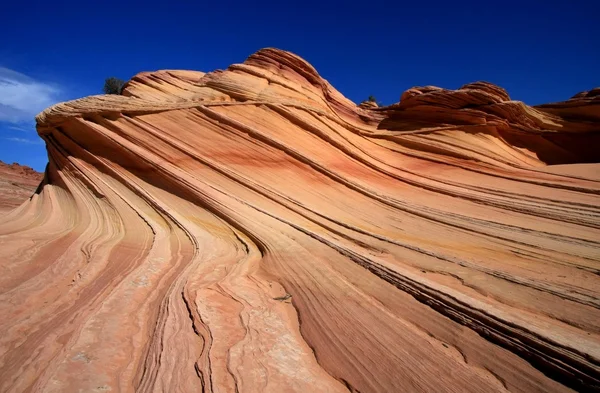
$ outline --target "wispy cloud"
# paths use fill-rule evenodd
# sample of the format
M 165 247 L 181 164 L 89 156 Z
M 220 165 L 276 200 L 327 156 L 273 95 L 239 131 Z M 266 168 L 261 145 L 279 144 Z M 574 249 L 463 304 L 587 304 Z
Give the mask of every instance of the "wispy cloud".
M 43 144 L 43 140 L 41 139 L 30 139 L 13 137 L 3 138 L 6 140 L 7 140 L 20 143 L 31 144 Z
M 16 71 L 4 67 L 0 67 L 0 122 L 7 122 L 13 124 L 32 123 L 34 116 L 49 106 L 54 104 L 60 101 L 61 91 L 58 87 L 50 83 L 36 80 Z
M 7 127 L 8 129 L 23 132 L 29 132 L 33 130 L 35 130 L 35 126 L 16 125 L 8 125 Z

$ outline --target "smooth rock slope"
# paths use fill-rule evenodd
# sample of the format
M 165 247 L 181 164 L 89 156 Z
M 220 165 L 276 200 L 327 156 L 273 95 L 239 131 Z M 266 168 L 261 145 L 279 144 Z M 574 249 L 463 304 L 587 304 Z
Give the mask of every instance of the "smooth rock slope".
M 564 102 L 533 107 L 512 100 L 502 88 L 480 81 L 455 90 L 419 86 L 403 93 L 399 103 L 386 107 L 358 106 L 341 95 L 304 60 L 288 52 L 266 48 L 226 70 L 207 73 L 170 70 L 139 74 L 126 84 L 122 96 L 94 96 L 53 106 L 37 116 L 38 132 L 48 146 L 49 164 L 40 192 L 0 221 L 0 391 L 268 392 L 562 392 L 600 388 L 600 98 L 597 88 Z

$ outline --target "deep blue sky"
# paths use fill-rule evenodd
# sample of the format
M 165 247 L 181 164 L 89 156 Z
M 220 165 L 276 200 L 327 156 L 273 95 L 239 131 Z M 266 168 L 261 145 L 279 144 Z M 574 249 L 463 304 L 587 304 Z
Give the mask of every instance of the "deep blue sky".
M 486 80 L 504 86 L 513 98 L 532 104 L 564 100 L 576 93 L 600 85 L 600 22 L 600 2 L 594 0 L 552 3 L 548 1 L 489 1 L 455 2 L 434 0 L 405 2 L 361 1 L 355 2 L 265 2 L 229 1 L 138 2 L 129 6 L 125 1 L 8 1 L 0 7 L 0 161 L 25 163 L 41 171 L 47 160 L 45 150 L 34 130 L 33 114 L 54 102 L 100 93 L 105 77 L 114 76 L 126 79 L 141 71 L 169 68 L 209 71 L 240 62 L 259 48 L 271 46 L 293 51 L 306 59 L 340 91 L 356 103 L 372 94 L 386 104 L 396 102 L 403 91 L 413 86 L 430 84 L 452 89 L 476 80 Z

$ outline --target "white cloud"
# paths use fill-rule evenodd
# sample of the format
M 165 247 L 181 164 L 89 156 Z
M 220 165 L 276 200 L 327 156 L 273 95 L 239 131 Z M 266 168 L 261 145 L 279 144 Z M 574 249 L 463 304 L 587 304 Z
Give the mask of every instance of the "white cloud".
M 6 122 L 14 124 L 19 124 L 33 121 L 34 117 L 40 112 L 49 106 L 54 104 L 60 101 L 61 90 L 52 84 L 35 80 L 23 74 L 4 67 L 0 67 L 0 122 Z
M 23 125 L 8 125 L 7 127 L 8 129 L 17 131 L 22 132 L 29 132 L 35 129 L 35 126 Z
M 4 139 L 15 142 L 29 144 L 43 144 L 43 140 L 41 139 L 33 139 L 35 140 L 30 139 L 13 137 L 8 137 L 10 138 L 4 138 Z

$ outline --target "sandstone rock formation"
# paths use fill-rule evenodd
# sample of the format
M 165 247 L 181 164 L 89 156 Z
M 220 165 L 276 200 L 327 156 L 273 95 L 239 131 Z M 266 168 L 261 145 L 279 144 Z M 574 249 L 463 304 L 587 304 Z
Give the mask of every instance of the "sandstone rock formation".
M 0 316 L 0 391 L 281 392 L 560 392 L 598 389 L 600 380 L 600 158 L 598 147 L 600 98 L 593 90 L 561 103 L 532 107 L 512 100 L 502 88 L 478 81 L 453 91 L 429 86 L 407 90 L 399 103 L 388 107 L 360 108 L 339 93 L 299 56 L 273 49 L 263 49 L 223 72 L 163 71 L 139 74 L 126 84 L 122 96 L 94 96 L 53 106 L 37 116 L 38 132 L 48 145 L 49 165 L 41 191 L 0 221 Z
M 8 164 L 0 161 L 0 215 L 9 211 L 21 205 L 27 198 L 31 197 L 34 192 L 42 180 L 43 174 L 36 171 L 30 167 L 17 164 L 18 163 Z

